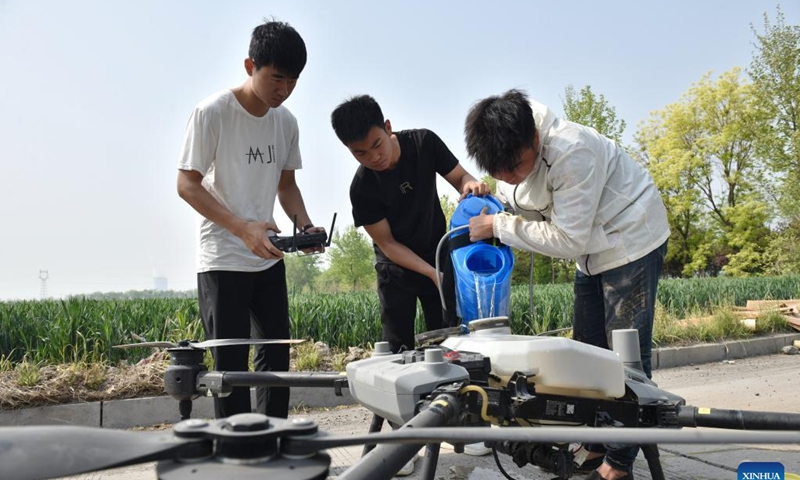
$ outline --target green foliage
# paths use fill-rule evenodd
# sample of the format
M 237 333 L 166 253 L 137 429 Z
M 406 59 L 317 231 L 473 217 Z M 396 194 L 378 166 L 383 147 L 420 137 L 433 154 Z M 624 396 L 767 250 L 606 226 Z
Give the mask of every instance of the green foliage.
M 770 334 L 780 332 L 784 332 L 791 329 L 783 315 L 775 311 L 771 311 L 759 315 L 756 319 L 756 334 Z
M 739 69 L 735 68 L 713 81 L 708 74 L 692 87 L 679 102 L 667 106 L 663 111 L 655 112 L 637 134 L 643 157 L 664 199 L 672 232 L 667 272 L 691 275 L 697 272 L 714 274 L 731 261 L 728 274 L 764 274 L 768 263 L 765 253 L 768 236 L 767 222 L 771 217 L 763 199 L 763 186 L 768 177 L 764 175 L 764 166 L 755 153 L 755 140 L 762 120 L 751 85 L 742 82 Z
M 326 281 L 333 284 L 343 286 L 351 291 L 358 291 L 371 285 L 374 279 L 374 252 L 370 241 L 352 224 L 341 231 L 334 233 L 332 245 L 329 249 L 330 267 L 325 273 Z
M 317 371 L 322 361 L 319 350 L 314 345 L 314 343 L 307 343 L 301 344 L 296 347 L 296 367 L 298 371 Z
M 483 182 L 487 184 L 493 194 L 496 193 L 497 189 L 496 187 L 497 185 L 497 180 L 492 177 L 488 175 L 486 175 L 480 180 Z
M 778 6 L 774 22 L 765 12 L 763 20 L 763 33 L 759 33 L 755 27 L 751 25 L 755 40 L 754 44 L 755 50 L 748 72 L 753 82 L 755 96 L 766 120 L 762 123 L 756 142 L 756 146 L 761 156 L 766 159 L 775 174 L 775 185 L 770 185 L 770 189 L 777 198 L 776 202 L 780 217 L 779 225 L 768 250 L 772 254 L 770 272 L 797 272 L 800 268 L 800 255 L 796 246 L 800 241 L 800 25 L 786 25 L 783 13 Z
M 284 256 L 284 261 L 286 268 L 286 280 L 289 291 L 299 293 L 316 291 L 316 283 L 322 272 L 320 267 L 321 259 L 320 255 L 289 254 Z
M 200 320 L 196 299 L 95 300 L 82 298 L 71 298 L 67 300 L 0 302 L 0 356 L 19 363 L 25 355 L 33 363 L 116 362 L 123 359 L 138 360 L 152 354 L 152 349 L 115 350 L 114 345 L 139 341 L 133 335 L 150 340 L 166 340 L 197 339 L 202 338 L 202 324 Z
M 0 372 L 6 372 L 14 369 L 14 364 L 11 360 L 8 355 L 0 355 Z
M 32 387 L 39 383 L 40 377 L 40 365 L 38 364 L 29 362 L 26 357 L 23 360 L 17 364 L 14 369 L 16 374 L 17 384 L 21 387 Z
M 771 274 L 775 275 L 781 272 L 800 272 L 800 248 L 797 247 L 800 242 L 800 221 L 794 221 L 790 223 L 781 225 L 773 235 L 767 250 L 770 254 L 771 265 L 769 270 Z
M 603 94 L 597 95 L 592 91 L 590 86 L 584 86 L 577 94 L 573 85 L 568 85 L 565 89 L 565 96 L 561 103 L 567 120 L 593 128 L 603 135 L 614 140 L 617 144 L 621 144 L 621 138 L 626 126 L 625 121 L 617 118 L 616 109 L 608 104 Z
M 770 232 L 766 225 L 769 217 L 769 213 L 766 204 L 752 199 L 748 200 L 734 207 L 730 207 L 728 215 L 731 227 L 727 235 L 727 244 L 734 249 L 734 253 L 728 256 L 728 263 L 723 268 L 725 275 L 740 276 L 759 275 L 769 270 L 770 257 L 767 253 L 767 247 L 770 242 Z
M 323 341 L 331 347 L 347 351 L 349 346 L 365 346 L 380 340 L 382 334 L 377 293 L 371 292 L 326 293 L 312 295 L 292 295 L 289 299 L 289 310 L 291 322 L 291 330 L 293 337 L 307 339 L 312 338 Z
M 665 308 L 661 302 L 658 302 L 655 309 L 652 342 L 657 346 L 670 344 L 680 340 L 682 333 L 681 327 L 677 321 L 677 316 L 671 313 Z
M 515 258 L 515 263 L 512 272 L 512 284 L 517 285 L 519 284 L 526 285 L 531 281 L 531 257 L 533 257 L 533 282 L 536 284 L 554 284 L 558 283 L 573 282 L 576 267 L 573 259 L 556 259 L 540 254 L 533 254 L 528 251 L 513 249 L 513 253 Z
M 450 221 L 455 210 L 457 205 L 455 201 L 451 200 L 449 196 L 445 195 L 441 195 L 439 198 L 440 204 L 445 217 L 447 229 L 449 229 Z
M 342 372 L 346 370 L 346 365 L 347 353 L 339 352 L 334 354 L 332 361 L 332 365 L 331 366 L 333 371 Z
M 755 94 L 760 108 L 766 113 L 768 121 L 764 123 L 758 145 L 764 155 L 777 170 L 789 173 L 794 180 L 800 179 L 800 89 L 800 25 L 785 25 L 785 17 L 778 6 L 775 21 L 771 22 L 768 14 L 764 14 L 763 34 L 759 34 L 755 27 L 750 25 L 756 39 L 754 43 L 755 51 L 748 72 L 753 81 Z
M 664 271 L 671 275 L 724 274 L 738 276 L 794 273 L 800 266 L 800 258 L 796 246 L 800 239 L 800 49 L 800 26 L 787 24 L 779 6 L 773 21 L 765 12 L 762 30 L 750 25 L 755 38 L 753 57 L 747 72 L 753 83 L 744 82 L 737 67 L 713 80 L 707 75 L 689 89 L 680 101 L 654 113 L 636 135 L 641 149 L 639 156 L 648 167 L 664 198 L 672 232 Z
M 196 289 L 182 291 L 168 290 L 130 290 L 122 292 L 99 292 L 72 296 L 78 298 L 85 298 L 99 300 L 124 300 L 141 299 L 164 298 L 197 298 L 197 293 Z
M 176 299 L 129 300 L 125 301 L 74 299 L 65 305 L 54 301 L 24 302 L 0 302 L 0 369 L 8 370 L 21 363 L 37 366 L 68 363 L 80 364 L 134 362 L 152 354 L 152 349 L 113 349 L 109 346 L 138 341 L 132 334 L 152 340 L 202 339 L 202 326 L 196 300 Z M 800 275 L 777 277 L 666 279 L 659 282 L 656 341 L 669 343 L 671 334 L 663 328 L 688 315 L 709 315 L 721 307 L 746 304 L 747 299 L 783 299 L 800 297 Z M 377 295 L 373 292 L 293 294 L 289 299 L 292 337 L 322 340 L 336 351 L 347 351 L 350 346 L 368 347 L 381 339 L 381 327 Z M 510 319 L 514 333 L 529 335 L 571 326 L 573 311 L 573 292 L 571 283 L 534 285 L 532 299 L 527 285 L 512 286 Z M 422 315 L 419 308 L 415 324 L 418 333 L 425 329 Z M 783 328 L 777 320 L 774 328 Z M 35 381 L 32 372 L 27 381 Z

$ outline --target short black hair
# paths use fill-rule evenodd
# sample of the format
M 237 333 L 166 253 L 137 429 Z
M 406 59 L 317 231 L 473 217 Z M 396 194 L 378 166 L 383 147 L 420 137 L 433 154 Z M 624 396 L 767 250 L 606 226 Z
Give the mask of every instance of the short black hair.
M 291 77 L 297 78 L 304 68 L 307 60 L 307 53 L 305 43 L 297 31 L 287 23 L 276 21 L 264 21 L 266 22 L 256 27 L 253 31 L 249 48 L 249 57 L 253 62 L 256 69 L 266 66 L 272 66 L 278 70 L 285 73 Z
M 523 148 L 533 148 L 536 128 L 531 107 L 526 93 L 520 90 L 512 89 L 499 96 L 492 96 L 475 103 L 468 113 L 465 124 L 465 136 L 467 152 L 481 169 L 492 175 L 496 173 L 513 171 Z
M 343 144 L 347 145 L 366 138 L 373 126 L 385 129 L 385 121 L 380 106 L 374 98 L 368 95 L 359 95 L 350 98 L 338 105 L 331 114 L 331 124 L 337 136 Z

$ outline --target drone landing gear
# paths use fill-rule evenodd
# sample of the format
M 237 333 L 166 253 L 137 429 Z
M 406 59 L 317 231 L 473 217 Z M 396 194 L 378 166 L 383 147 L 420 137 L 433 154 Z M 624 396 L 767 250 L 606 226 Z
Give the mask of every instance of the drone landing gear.
M 647 461 L 651 474 L 652 480 L 665 480 L 665 478 L 660 460 L 660 455 L 656 444 L 645 444 L 640 446 L 641 449 Z
M 368 432 L 369 434 L 380 432 L 383 426 L 385 419 L 377 414 L 373 414 L 372 420 Z M 365 444 L 362 450 L 362 457 L 367 455 L 374 447 L 375 449 L 375 444 Z
M 422 459 L 422 471 L 421 476 L 422 480 L 435 480 L 436 468 L 438 463 L 441 444 L 439 443 L 426 444 L 424 457 Z
M 440 452 L 440 443 L 432 443 L 426 445 L 425 452 L 421 462 L 421 480 L 434 480 Z M 372 419 L 369 429 L 370 434 L 380 432 L 386 419 L 374 413 Z M 369 453 L 375 448 L 375 444 L 365 444 L 362 451 L 362 458 Z
M 389 478 L 401 469 L 403 465 L 412 459 L 422 444 L 403 444 L 394 445 L 382 444 L 373 449 L 357 463 L 344 472 L 340 477 L 349 480 L 371 480 L 377 478 Z M 459 401 L 456 394 L 443 393 L 437 396 L 429 405 L 400 428 L 400 430 L 411 429 L 420 429 L 447 425 L 457 416 Z M 425 468 L 427 475 L 429 468 L 429 460 Z M 430 468 L 435 470 L 435 461 Z M 434 459 L 438 461 L 438 450 Z M 433 479 L 432 475 L 425 478 Z

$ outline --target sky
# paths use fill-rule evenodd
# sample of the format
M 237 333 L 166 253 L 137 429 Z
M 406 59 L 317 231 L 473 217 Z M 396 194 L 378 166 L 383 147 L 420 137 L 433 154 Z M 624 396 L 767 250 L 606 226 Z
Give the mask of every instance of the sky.
M 436 132 L 475 177 L 482 176 L 464 151 L 463 122 L 470 105 L 483 98 L 517 87 L 561 115 L 565 86 L 590 87 L 605 98 L 627 124 L 623 142 L 632 143 L 638 124 L 676 100 L 706 73 L 719 74 L 737 66 L 749 67 L 753 52 L 751 24 L 762 32 L 765 11 L 774 21 L 777 3 L 751 0 L 597 1 L 413 1 L 393 2 L 323 0 L 271 1 L 141 0 L 127 1 L 0 0 L 0 163 L 3 183 L 0 193 L 0 300 L 40 298 L 40 271 L 47 270 L 47 295 L 53 297 L 96 292 L 152 289 L 155 277 L 166 277 L 171 290 L 189 290 L 196 286 L 195 254 L 197 215 L 176 193 L 177 164 L 187 120 L 195 105 L 210 94 L 242 84 L 247 76 L 243 65 L 252 29 L 267 17 L 289 22 L 305 38 L 309 60 L 291 97 L 284 103 L 298 119 L 304 168 L 296 173 L 312 221 L 327 227 L 336 211 L 337 229 L 353 223 L 348 194 L 350 181 L 358 165 L 330 128 L 330 112 L 344 99 L 363 92 L 376 98 L 394 129 L 427 128 Z M 787 24 L 800 24 L 800 1 L 781 4 Z M 291 230 L 291 223 L 278 206 L 274 217 L 285 233 Z M 440 181 L 438 193 L 456 196 L 451 186 Z

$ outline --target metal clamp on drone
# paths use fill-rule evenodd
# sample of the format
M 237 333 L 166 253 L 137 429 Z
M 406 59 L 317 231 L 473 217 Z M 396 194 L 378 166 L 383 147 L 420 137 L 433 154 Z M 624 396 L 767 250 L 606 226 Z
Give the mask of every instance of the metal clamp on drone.
M 609 443 L 641 445 L 654 480 L 665 480 L 656 443 L 800 443 L 800 414 L 695 408 L 685 404 L 685 399 L 658 388 L 642 371 L 637 331 L 620 329 L 613 333 L 613 352 L 561 337 L 513 335 L 506 316 L 510 293 L 503 283 L 512 258 L 502 245 L 459 246 L 455 273 L 481 277 L 464 283 L 475 286 L 473 292 L 457 292 L 461 319 L 472 316 L 462 327 L 438 333 L 439 345 L 393 354 L 385 342 L 377 342 L 371 358 L 348 363 L 345 374 L 310 372 L 209 372 L 202 361 L 206 348 L 247 343 L 295 343 L 302 340 L 260 340 L 238 339 L 172 343 L 158 342 L 123 345 L 166 347 L 171 357 L 165 376 L 165 391 L 179 402 L 180 419 L 172 433 L 156 436 L 132 432 L 74 427 L 0 427 L 0 478 L 25 480 L 69 475 L 157 460 L 158 479 L 209 478 L 321 480 L 328 477 L 331 459 L 323 450 L 354 445 L 365 445 L 363 457 L 339 476 L 339 480 L 389 480 L 425 445 L 421 479 L 434 480 L 441 441 L 450 442 L 460 454 L 464 444 L 482 442 L 493 449 L 498 469 L 508 478 L 512 478 L 500 465 L 498 454 L 509 455 L 518 466 L 532 464 L 554 473 L 557 480 L 570 479 L 580 461 L 569 448 L 570 443 Z M 204 394 L 226 396 L 234 386 L 297 386 L 333 388 L 338 395 L 346 387 L 355 400 L 374 414 L 368 433 L 362 435 L 326 436 L 308 418 L 278 419 L 249 413 L 212 421 L 189 419 L 193 400 Z M 390 432 L 380 432 L 385 420 L 400 427 Z M 682 427 L 713 427 L 696 431 Z

